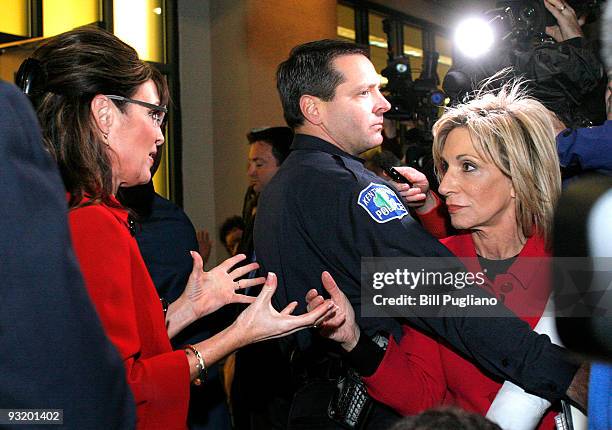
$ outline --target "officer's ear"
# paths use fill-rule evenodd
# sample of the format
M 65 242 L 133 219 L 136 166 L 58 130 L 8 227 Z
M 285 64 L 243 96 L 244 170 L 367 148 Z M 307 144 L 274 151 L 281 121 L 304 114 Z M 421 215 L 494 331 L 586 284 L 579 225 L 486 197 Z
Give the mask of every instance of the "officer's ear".
M 314 125 L 319 125 L 322 121 L 322 100 L 317 97 L 309 95 L 302 95 L 300 99 L 300 109 L 302 113 L 306 120 Z

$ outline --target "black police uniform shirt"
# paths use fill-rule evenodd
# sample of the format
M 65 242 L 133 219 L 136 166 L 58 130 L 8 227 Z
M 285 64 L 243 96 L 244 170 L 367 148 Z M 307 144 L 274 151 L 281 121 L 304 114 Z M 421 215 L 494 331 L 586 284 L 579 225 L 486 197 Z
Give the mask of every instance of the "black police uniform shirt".
M 255 224 L 255 251 L 263 273 L 271 271 L 278 275 L 278 287 L 274 299 L 279 310 L 292 301 L 298 301 L 297 314 L 305 311 L 305 294 L 311 287 L 323 291 L 320 278 L 323 271 L 329 271 L 352 304 L 359 324 L 369 337 L 376 333 L 391 334 L 398 340 L 401 334 L 399 321 L 391 318 L 361 318 L 361 258 L 366 257 L 452 257 L 451 253 L 413 219 L 390 184 L 364 168 L 362 160 L 321 139 L 296 133 L 290 154 L 260 196 Z M 554 345 L 545 337 L 539 336 L 500 303 L 492 312 L 509 318 L 478 318 L 461 315 L 457 318 L 407 318 L 408 322 L 425 331 L 439 335 L 466 356 L 471 357 L 488 371 L 502 378 L 513 380 L 528 390 L 552 400 L 562 398 L 576 370 L 576 366 L 568 360 L 564 351 Z M 303 330 L 290 339 L 301 351 L 329 347 L 309 330 Z M 488 292 L 476 288 L 472 292 L 489 298 Z M 373 198 L 386 200 L 386 205 L 372 204 Z M 376 211 L 381 205 L 390 208 L 385 213 Z M 455 308 L 450 312 L 463 312 Z

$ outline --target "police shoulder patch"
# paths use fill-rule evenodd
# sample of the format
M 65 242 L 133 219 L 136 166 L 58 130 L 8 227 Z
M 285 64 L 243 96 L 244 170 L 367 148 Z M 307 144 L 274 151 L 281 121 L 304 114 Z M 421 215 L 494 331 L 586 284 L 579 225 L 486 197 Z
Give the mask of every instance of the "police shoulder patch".
M 378 223 L 385 223 L 394 219 L 401 219 L 409 213 L 399 198 L 390 188 L 381 184 L 371 183 L 359 193 L 358 204 L 365 209 L 372 219 Z

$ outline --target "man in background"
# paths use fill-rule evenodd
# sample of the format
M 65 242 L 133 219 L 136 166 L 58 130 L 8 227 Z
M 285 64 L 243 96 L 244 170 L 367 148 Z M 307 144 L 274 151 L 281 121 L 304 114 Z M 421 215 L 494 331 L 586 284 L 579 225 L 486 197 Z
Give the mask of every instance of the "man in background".
M 235 370 L 231 396 L 235 426 L 237 430 L 278 429 L 285 429 L 289 411 L 290 397 L 288 368 L 281 358 L 277 341 L 270 341 L 251 345 L 236 352 Z M 249 145 L 248 166 L 247 173 L 250 183 L 245 199 L 243 209 L 244 230 L 237 252 L 246 254 L 249 262 L 257 259 L 254 251 L 253 234 L 258 198 L 289 154 L 293 136 L 292 130 L 288 127 L 267 127 L 252 130 L 246 135 Z M 254 295 L 259 291 L 248 291 L 247 294 Z
M 224 221 L 219 230 L 219 236 L 220 240 L 227 252 L 229 256 L 233 256 L 237 254 L 239 245 L 244 231 L 244 223 L 242 217 L 237 215 L 228 218 Z
M 245 196 L 243 207 L 243 220 L 245 224 L 245 229 L 237 253 L 244 253 L 249 257 L 249 261 L 253 260 L 253 227 L 259 194 L 263 191 L 289 153 L 294 134 L 289 127 L 266 127 L 251 130 L 247 135 L 247 139 L 250 146 L 249 150 L 247 175 L 249 179 L 250 185 Z

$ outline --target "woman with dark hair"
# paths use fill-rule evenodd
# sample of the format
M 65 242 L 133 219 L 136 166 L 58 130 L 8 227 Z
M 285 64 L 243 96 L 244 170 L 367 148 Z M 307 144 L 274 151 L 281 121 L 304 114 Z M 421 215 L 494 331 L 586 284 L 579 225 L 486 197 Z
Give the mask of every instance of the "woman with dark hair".
M 244 254 L 233 257 L 206 273 L 202 269 L 203 263 L 199 254 L 192 251 L 193 269 L 182 296 L 168 306 L 160 302 L 130 229 L 128 213 L 114 197 L 120 188 L 149 182 L 156 153 L 164 142 L 162 128 L 169 98 L 166 82 L 156 69 L 139 59 L 135 50 L 110 33 L 94 28 L 80 28 L 55 37 L 35 51 L 20 72 L 32 84 L 46 147 L 58 163 L 68 195 L 69 221 L 75 249 L 89 293 L 108 336 L 122 355 L 137 408 L 137 428 L 185 429 L 190 382 L 199 383 L 206 377 L 206 368 L 234 350 L 249 343 L 283 335 L 313 324 L 327 313 L 332 305 L 328 303 L 313 312 L 300 316 L 290 315 L 297 303 L 293 303 L 279 313 L 272 308 L 270 301 L 276 286 L 275 274 L 269 274 L 261 294 L 257 298 L 235 293 L 240 289 L 264 283 L 264 278 L 234 280 L 259 267 L 255 262 L 232 270 L 233 266 L 245 259 Z M 211 338 L 176 351 L 172 350 L 169 339 L 191 323 L 229 303 L 252 303 L 231 326 Z M 91 357 L 93 367 L 97 358 Z

